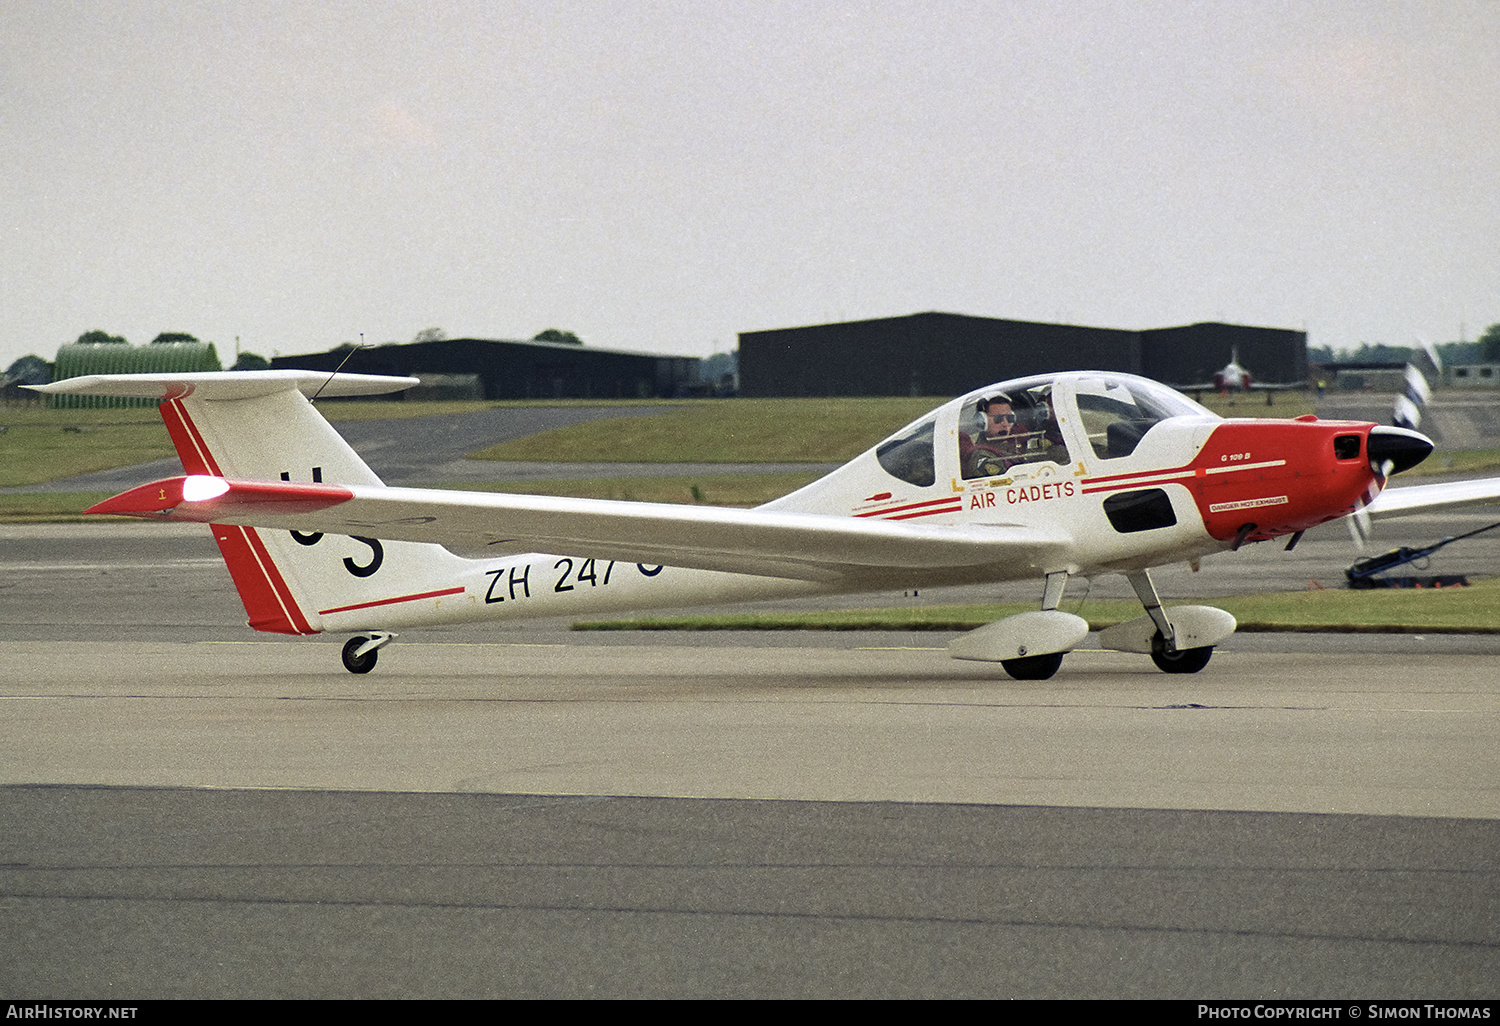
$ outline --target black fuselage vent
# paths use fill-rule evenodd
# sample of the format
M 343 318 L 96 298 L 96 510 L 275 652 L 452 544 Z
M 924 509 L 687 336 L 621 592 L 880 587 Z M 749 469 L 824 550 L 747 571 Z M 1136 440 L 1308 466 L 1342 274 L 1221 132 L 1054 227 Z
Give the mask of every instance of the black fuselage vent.
M 1120 533 L 1133 533 L 1173 526 L 1178 523 L 1169 498 L 1163 489 L 1148 489 L 1114 494 L 1104 499 L 1103 508 L 1112 526 Z

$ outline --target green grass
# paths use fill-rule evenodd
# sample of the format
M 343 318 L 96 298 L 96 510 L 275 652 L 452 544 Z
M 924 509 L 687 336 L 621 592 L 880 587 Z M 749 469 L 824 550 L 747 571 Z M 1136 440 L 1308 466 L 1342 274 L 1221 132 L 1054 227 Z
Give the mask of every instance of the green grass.
M 608 419 L 561 428 L 483 449 L 469 455 L 473 459 L 560 462 L 720 462 L 845 462 L 943 402 L 941 398 L 875 398 L 767 399 L 708 400 L 685 405 L 658 416 Z
M 93 409 L 50 409 L 42 405 L 0 406 L 0 474 L 0 488 L 35 485 L 87 473 L 135 465 L 172 456 L 176 453 L 156 408 Z M 362 400 L 319 404 L 319 409 L 331 422 L 414 417 L 469 412 L 501 405 L 487 402 L 387 402 Z M 11 506 L 0 501 L 0 516 L 6 516 Z
M 0 495 L 0 523 L 50 523 L 99 522 L 103 520 L 123 520 L 129 518 L 90 516 L 84 516 L 81 511 L 115 494 L 111 492 L 92 492 L 88 493 L 28 493 Z
M 1409 478 L 1442 475 L 1475 475 L 1500 469 L 1500 449 L 1482 449 L 1480 450 L 1436 451 L 1422 463 L 1402 473 L 1393 483 L 1399 484 Z
M 813 398 L 809 399 L 734 399 L 695 401 L 655 417 L 608 419 L 553 430 L 469 453 L 472 459 L 554 462 L 844 462 L 946 401 L 944 397 Z M 1204 404 L 1223 416 L 1289 418 L 1312 412 L 1312 400 L 1300 393 L 1282 393 L 1273 407 L 1266 407 L 1263 398 L 1205 396 Z
M 172 456 L 175 452 L 165 428 L 158 417 L 154 423 L 67 417 L 62 414 L 106 414 L 115 417 L 135 410 L 79 410 L 75 411 L 56 411 L 58 418 L 51 424 L 33 423 L 10 426 L 0 434 L 0 487 L 16 487 L 37 484 L 81 474 L 133 465 Z
M 20 425 L 61 426 L 65 425 L 86 426 L 105 426 L 119 424 L 161 424 L 160 416 L 155 408 L 85 409 L 51 409 L 41 404 L 0 404 L 0 426 L 14 427 Z
M 1459 589 L 1328 590 L 1221 598 L 1195 603 L 1175 602 L 1170 605 L 1211 604 L 1235 615 L 1241 631 L 1436 633 L 1500 633 L 1500 579 Z M 969 630 L 1011 615 L 1036 609 L 1036 604 L 1012 603 L 806 612 L 758 613 L 580 622 L 573 626 L 577 630 Z M 1143 615 L 1140 604 L 1127 600 L 1095 600 L 1075 608 L 1064 603 L 1064 609 L 1086 618 L 1094 631 Z
M 1262 418 L 1289 419 L 1316 412 L 1314 399 L 1306 392 L 1299 391 L 1273 392 L 1273 405 L 1267 406 L 1265 394 L 1257 393 L 1249 395 L 1240 394 L 1221 397 L 1215 392 L 1206 392 L 1201 395 L 1189 393 L 1192 398 L 1219 415 L 1228 418 Z

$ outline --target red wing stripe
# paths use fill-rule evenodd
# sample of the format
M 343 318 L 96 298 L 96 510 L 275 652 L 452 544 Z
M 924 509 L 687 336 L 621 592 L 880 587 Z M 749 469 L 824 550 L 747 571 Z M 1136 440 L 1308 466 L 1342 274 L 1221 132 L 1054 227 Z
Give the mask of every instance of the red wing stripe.
M 462 586 L 452 588 L 386 599 L 365 602 L 327 609 L 319 610 L 319 615 L 324 615 L 399 603 L 464 593 L 466 589 Z
M 949 496 L 937 499 L 868 511 L 855 514 L 856 517 L 887 517 L 891 514 L 942 504 L 957 502 L 961 504 L 962 500 Z
M 1085 480 L 1085 486 L 1093 486 L 1105 483 L 1134 481 L 1134 479 L 1174 475 L 1193 475 L 1193 468 L 1190 464 L 1174 468 L 1165 468 L 1157 470 L 1141 471 L 1092 477 Z
M 947 507 L 908 513 L 901 515 L 884 517 L 884 519 L 888 519 L 896 521 L 928 516 L 938 514 L 958 512 L 962 511 L 962 501 L 958 503 Z
M 1174 482 L 1205 475 L 1219 475 L 1245 471 L 1263 470 L 1286 465 L 1286 459 L 1248 463 L 1233 463 L 1221 466 L 1194 468 L 1190 467 L 1171 470 L 1141 472 L 1125 475 L 1115 475 L 1087 480 L 1082 490 L 1084 494 Z
M 1102 485 L 1092 481 L 1081 488 L 1082 495 L 1108 491 L 1114 491 L 1131 488 L 1138 488 L 1169 483 L 1179 483 L 1185 480 L 1192 480 L 1196 475 L 1191 472 L 1174 474 L 1165 474 L 1158 476 L 1146 477 Z

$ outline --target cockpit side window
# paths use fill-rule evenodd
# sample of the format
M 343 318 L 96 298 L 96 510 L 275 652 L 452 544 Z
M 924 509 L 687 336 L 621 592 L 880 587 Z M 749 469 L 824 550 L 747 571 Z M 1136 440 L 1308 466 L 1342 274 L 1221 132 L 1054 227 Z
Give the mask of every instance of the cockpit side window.
M 876 449 L 877 460 L 886 471 L 901 480 L 913 485 L 924 487 L 933 485 L 936 480 L 934 450 L 934 428 L 935 418 L 929 418 L 882 443 Z
M 1130 455 L 1151 427 L 1163 420 L 1183 413 L 1156 401 L 1154 396 L 1143 390 L 1133 390 L 1124 383 L 1113 381 L 1081 382 L 1076 397 L 1080 420 L 1096 456 L 1103 459 L 1114 459 Z
M 1020 465 L 1049 462 L 1065 465 L 1069 463 L 1069 455 L 1052 408 L 1051 383 L 1026 389 L 1016 388 L 1010 392 L 996 390 L 965 403 L 960 410 L 958 440 L 961 474 L 966 479 L 1001 476 Z

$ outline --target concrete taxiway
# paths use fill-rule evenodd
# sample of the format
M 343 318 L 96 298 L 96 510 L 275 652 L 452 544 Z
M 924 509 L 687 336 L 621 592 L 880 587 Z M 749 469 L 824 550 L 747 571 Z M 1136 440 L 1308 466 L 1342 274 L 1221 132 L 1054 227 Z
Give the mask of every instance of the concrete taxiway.
M 1011 682 L 997 667 L 947 660 L 937 634 L 590 634 L 548 623 L 412 633 L 384 651 L 373 674 L 345 674 L 334 641 L 262 639 L 246 631 L 226 574 L 197 534 L 123 527 L 0 531 L 0 994 L 9 997 L 325 996 L 792 996 L 1493 997 L 1500 970 L 1500 712 L 1499 640 L 1488 636 L 1239 636 L 1199 676 L 1163 676 L 1145 658 L 1096 650 L 1074 652 L 1051 682 Z
M 931 635 L 838 636 L 839 644 L 697 636 L 694 644 L 601 644 L 588 635 L 546 633 L 511 643 L 399 643 L 383 652 L 377 672 L 356 678 L 342 670 L 335 643 L 0 642 L 0 661 L 27 671 L 8 683 L 0 781 L 27 783 L 453 791 L 1279 811 L 1500 818 L 1500 689 L 1490 656 L 1220 652 L 1210 672 L 1185 679 L 1160 673 L 1143 657 L 1100 651 L 1075 652 L 1051 682 L 1012 682 L 991 665 L 949 660 Z

